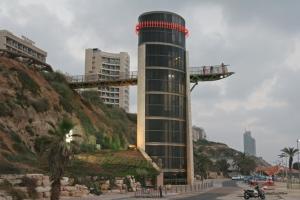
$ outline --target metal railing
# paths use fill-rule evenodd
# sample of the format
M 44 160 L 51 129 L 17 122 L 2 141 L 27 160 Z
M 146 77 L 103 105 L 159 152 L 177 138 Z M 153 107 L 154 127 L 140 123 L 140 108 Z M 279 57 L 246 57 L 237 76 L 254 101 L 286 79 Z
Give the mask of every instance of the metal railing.
M 108 74 L 100 73 L 96 74 L 80 75 L 70 76 L 66 75 L 67 81 L 70 83 L 92 82 L 103 81 L 119 81 L 124 80 L 137 79 L 138 77 L 138 72 L 136 71 L 132 71 L 128 73 L 122 72 L 112 74 L 106 73 Z M 191 76 L 195 75 L 204 76 L 217 75 L 228 74 L 228 71 L 227 66 L 222 65 L 220 66 L 208 66 L 194 67 L 190 67 L 189 71 Z
M 69 83 L 74 83 L 89 82 L 108 81 L 117 81 L 133 79 L 137 79 L 137 71 L 133 71 L 129 73 L 121 72 L 120 73 L 115 75 L 106 74 L 93 74 L 85 75 L 67 76 L 66 74 L 66 78 Z
M 167 185 L 162 187 L 162 192 L 163 196 L 165 196 L 172 193 L 182 193 L 199 192 L 205 190 L 214 186 L 214 185 L 213 181 L 205 181 L 207 182 L 202 182 L 196 183 L 192 185 Z M 135 197 L 144 198 L 151 198 L 160 197 L 160 192 L 158 188 L 138 188 L 135 193 Z

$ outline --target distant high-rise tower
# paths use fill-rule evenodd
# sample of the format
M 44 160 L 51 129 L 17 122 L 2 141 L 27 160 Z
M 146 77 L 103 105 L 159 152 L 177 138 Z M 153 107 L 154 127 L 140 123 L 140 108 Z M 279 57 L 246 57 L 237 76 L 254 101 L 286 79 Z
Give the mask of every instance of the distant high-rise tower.
M 251 136 L 251 132 L 249 131 L 245 131 L 244 136 L 243 134 L 244 146 L 244 153 L 248 155 L 256 156 L 256 144 L 255 139 Z
M 129 66 L 130 60 L 129 56 L 127 52 L 114 53 L 110 53 L 102 51 L 96 48 L 92 49 L 86 49 L 85 56 L 85 75 L 98 75 L 98 78 L 105 80 L 110 80 L 118 78 L 127 77 L 129 74 Z M 100 99 L 106 104 L 114 106 L 118 106 L 122 108 L 127 112 L 129 111 L 129 86 L 116 87 L 110 86 L 106 86 L 98 88 L 99 94 Z

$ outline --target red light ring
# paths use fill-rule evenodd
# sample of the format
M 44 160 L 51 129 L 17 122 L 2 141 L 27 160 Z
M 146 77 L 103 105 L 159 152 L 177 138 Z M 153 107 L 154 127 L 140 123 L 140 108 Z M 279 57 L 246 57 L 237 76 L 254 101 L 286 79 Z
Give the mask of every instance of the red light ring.
M 185 34 L 186 37 L 187 35 L 188 37 L 189 33 L 188 29 L 184 27 L 184 26 L 180 24 L 174 23 L 163 21 L 143 21 L 139 23 L 136 26 L 135 30 L 137 34 L 139 33 L 141 29 L 148 27 L 153 27 L 160 28 L 171 29 L 176 30 Z

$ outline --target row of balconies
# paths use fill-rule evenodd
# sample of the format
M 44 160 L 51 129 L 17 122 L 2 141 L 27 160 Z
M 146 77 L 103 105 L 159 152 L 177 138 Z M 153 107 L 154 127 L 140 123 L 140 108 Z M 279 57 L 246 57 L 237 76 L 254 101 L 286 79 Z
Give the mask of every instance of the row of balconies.
M 46 57 L 39 53 L 24 45 L 12 39 L 7 37 L 6 40 L 6 44 L 17 49 L 21 52 L 32 56 L 35 57 L 40 60 L 45 61 L 45 59 Z

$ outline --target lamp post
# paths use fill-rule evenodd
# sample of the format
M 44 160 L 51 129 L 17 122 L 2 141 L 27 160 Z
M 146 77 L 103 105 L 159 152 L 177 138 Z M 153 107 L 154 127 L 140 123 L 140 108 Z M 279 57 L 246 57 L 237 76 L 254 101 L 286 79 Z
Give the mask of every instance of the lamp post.
M 297 164 L 298 168 L 297 166 L 298 171 L 299 175 L 298 173 L 299 182 L 300 184 L 300 169 L 299 156 L 299 145 L 300 139 L 297 139 L 297 151 L 298 149 L 297 156 L 297 161 L 298 159 Z

